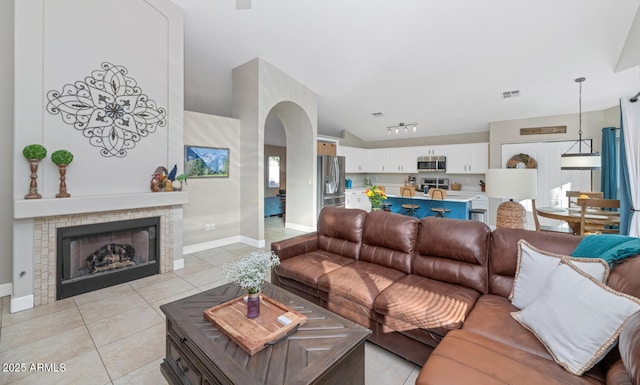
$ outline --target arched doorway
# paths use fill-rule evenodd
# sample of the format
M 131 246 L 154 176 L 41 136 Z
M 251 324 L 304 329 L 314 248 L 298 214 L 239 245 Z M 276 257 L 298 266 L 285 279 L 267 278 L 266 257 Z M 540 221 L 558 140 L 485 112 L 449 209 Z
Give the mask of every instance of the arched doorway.
M 286 132 L 287 176 L 287 206 L 286 227 L 303 231 L 312 231 L 316 225 L 316 173 L 317 97 L 315 93 L 272 65 L 259 58 L 257 58 L 232 70 L 234 99 L 233 108 L 233 116 L 241 121 L 241 187 L 240 235 L 243 242 L 265 248 L 264 229 L 264 146 L 265 125 L 269 114 L 273 113 L 279 118 Z
M 275 114 L 284 129 L 286 154 L 286 190 L 287 195 L 286 212 L 286 227 L 303 230 L 307 230 L 315 224 L 316 210 L 315 204 L 316 200 L 315 177 L 316 162 L 315 153 L 315 137 L 309 115 L 297 104 L 290 101 L 283 101 L 273 106 L 268 115 Z M 274 122 L 268 118 L 265 120 L 265 143 L 271 142 L 267 138 L 268 133 L 275 132 L 273 128 L 266 126 L 266 122 Z

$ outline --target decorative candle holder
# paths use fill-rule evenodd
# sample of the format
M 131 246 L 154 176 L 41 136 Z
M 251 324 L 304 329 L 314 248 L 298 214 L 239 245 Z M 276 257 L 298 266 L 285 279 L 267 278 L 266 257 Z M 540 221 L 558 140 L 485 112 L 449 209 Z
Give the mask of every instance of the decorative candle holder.
M 24 147 L 23 152 L 24 157 L 29 161 L 31 174 L 30 177 L 29 193 L 25 195 L 25 199 L 40 199 L 41 195 L 37 191 L 37 177 L 38 165 L 41 159 L 46 158 L 47 151 L 45 147 L 39 144 L 31 144 Z
M 66 180 L 66 169 L 69 164 L 73 161 L 73 154 L 66 150 L 57 150 L 52 153 L 51 158 L 52 162 L 56 164 L 59 168 L 60 180 L 59 192 L 56 196 L 56 198 L 67 198 L 71 196 L 67 191 Z

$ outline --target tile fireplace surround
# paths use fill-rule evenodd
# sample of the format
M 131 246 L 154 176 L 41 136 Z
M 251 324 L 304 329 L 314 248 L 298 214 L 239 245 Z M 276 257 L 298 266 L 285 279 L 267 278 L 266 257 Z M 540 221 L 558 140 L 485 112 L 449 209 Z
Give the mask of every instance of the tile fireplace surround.
M 14 200 L 14 242 L 13 265 L 14 286 L 11 304 L 11 313 L 56 301 L 56 276 L 57 228 L 64 227 L 150 217 L 160 217 L 160 274 L 182 267 L 182 205 L 188 201 L 188 192 L 173 192 L 169 193 L 148 193 L 64 198 L 60 199 Z M 24 280 L 33 277 L 31 282 Z

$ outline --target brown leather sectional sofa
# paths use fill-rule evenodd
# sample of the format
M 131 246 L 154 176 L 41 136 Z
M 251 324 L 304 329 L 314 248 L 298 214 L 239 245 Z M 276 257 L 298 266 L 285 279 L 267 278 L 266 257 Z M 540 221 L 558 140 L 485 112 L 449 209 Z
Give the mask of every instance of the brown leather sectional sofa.
M 538 339 L 509 315 L 516 310 L 508 298 L 513 286 L 517 263 L 518 241 L 522 238 L 539 249 L 569 256 L 582 238 L 570 235 L 508 229 L 492 230 L 481 222 L 429 217 L 422 220 L 385 212 L 368 213 L 355 209 L 324 208 L 320 215 L 316 232 L 272 243 L 272 249 L 282 261 L 273 271 L 271 282 L 372 330 L 371 341 L 423 367 L 416 384 L 640 384 L 640 314 L 629 320 L 621 334 L 619 346 L 611 350 L 603 360 L 582 376 L 573 375 L 559 366 Z M 640 258 L 634 255 L 612 269 L 606 284 L 616 290 L 640 298 Z

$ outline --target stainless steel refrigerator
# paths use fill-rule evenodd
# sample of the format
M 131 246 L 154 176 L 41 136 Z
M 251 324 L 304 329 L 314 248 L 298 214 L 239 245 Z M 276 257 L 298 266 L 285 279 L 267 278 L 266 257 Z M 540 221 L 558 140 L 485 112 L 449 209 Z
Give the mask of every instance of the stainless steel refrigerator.
M 345 207 L 345 156 L 336 156 L 324 155 L 318 157 L 317 165 L 318 201 L 318 214 L 323 207 L 330 206 Z

